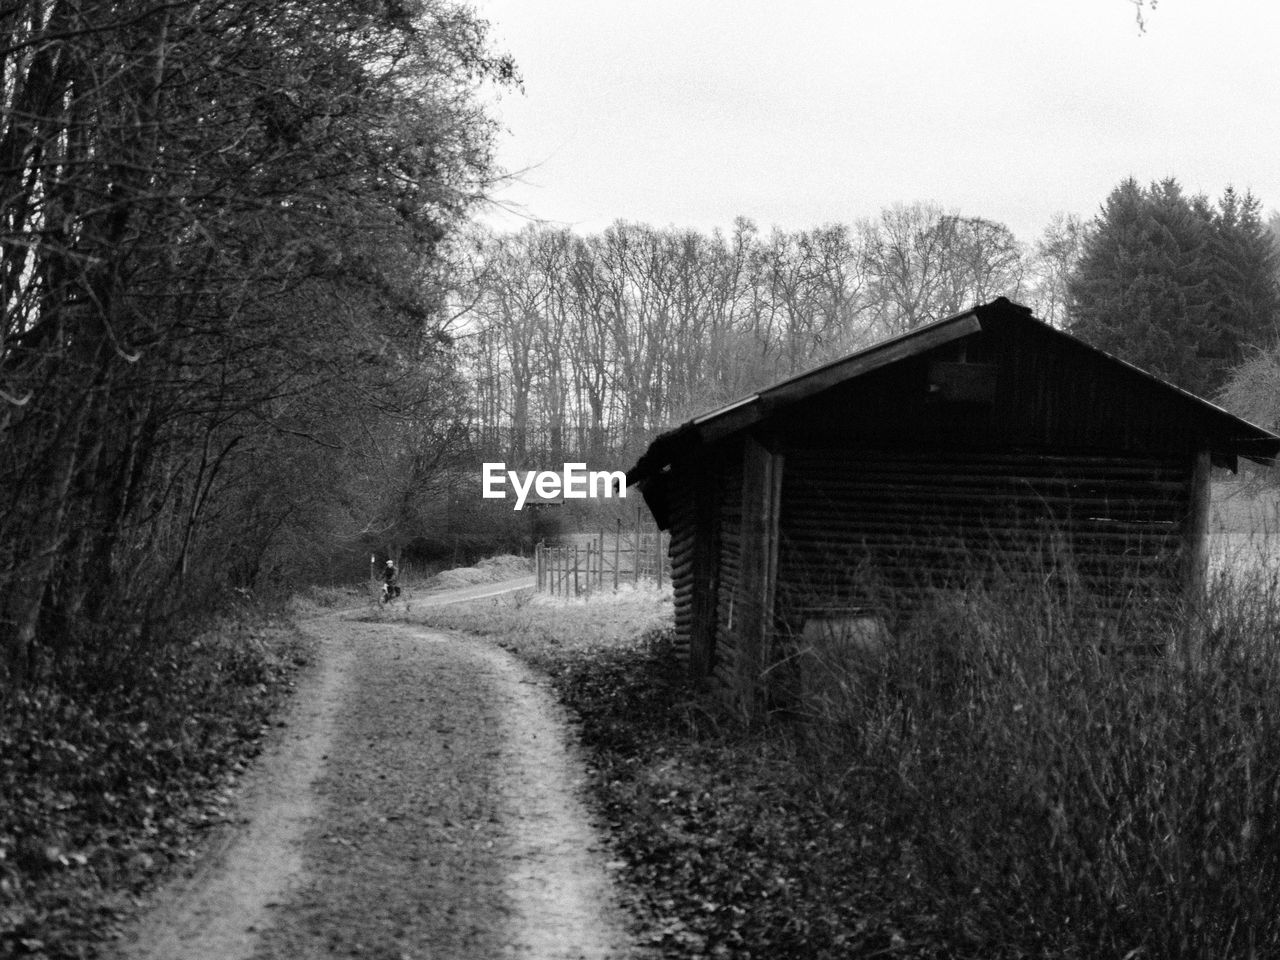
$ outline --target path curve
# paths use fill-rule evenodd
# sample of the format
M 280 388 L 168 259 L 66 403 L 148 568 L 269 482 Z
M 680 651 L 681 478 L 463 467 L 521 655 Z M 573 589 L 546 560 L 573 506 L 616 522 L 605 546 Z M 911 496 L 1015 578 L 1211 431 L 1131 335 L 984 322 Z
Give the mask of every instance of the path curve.
M 542 678 L 509 654 L 485 641 L 399 624 L 353 622 L 330 616 L 302 624 L 318 640 L 318 664 L 302 679 L 291 712 L 243 785 L 237 827 L 225 830 L 194 875 L 166 887 L 121 947 L 122 960 L 257 960 L 364 956 L 399 960 L 508 957 L 575 960 L 633 957 L 605 853 L 578 795 L 584 773 L 565 717 Z
M 494 598 L 520 592 L 533 593 L 537 579 L 531 574 L 499 581 L 481 583 L 423 593 L 419 593 L 416 588 L 406 587 L 402 597 L 394 602 L 396 606 L 421 607 L 438 606 Z M 373 597 L 359 605 L 331 611 L 329 615 L 337 617 L 358 616 L 377 606 L 378 601 Z

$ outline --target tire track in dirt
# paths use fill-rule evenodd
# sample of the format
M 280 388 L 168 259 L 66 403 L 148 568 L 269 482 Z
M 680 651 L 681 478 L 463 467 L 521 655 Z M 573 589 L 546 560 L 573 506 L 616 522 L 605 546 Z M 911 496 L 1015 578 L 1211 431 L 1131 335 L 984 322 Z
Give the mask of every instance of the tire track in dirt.
M 602 850 L 576 791 L 584 772 L 568 740 L 565 718 L 539 677 L 509 654 L 481 641 L 400 625 L 357 623 L 330 619 L 303 624 L 320 642 L 322 668 L 300 687 L 289 734 L 267 750 L 244 803 L 249 822 L 202 873 L 173 895 L 144 923 L 127 960 L 221 960 L 367 956 L 395 960 L 509 957 L 568 960 L 632 956 Z

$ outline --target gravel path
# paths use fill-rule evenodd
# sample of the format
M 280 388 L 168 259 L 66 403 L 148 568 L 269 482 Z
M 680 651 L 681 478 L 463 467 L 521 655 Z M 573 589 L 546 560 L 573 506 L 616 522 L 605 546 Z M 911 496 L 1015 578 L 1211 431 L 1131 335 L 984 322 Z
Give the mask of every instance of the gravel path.
M 286 725 L 245 785 L 239 825 L 217 844 L 198 873 L 165 891 L 124 948 L 125 960 L 271 960 L 287 958 L 368 957 L 383 960 L 525 958 L 567 960 L 632 957 L 603 851 L 576 793 L 582 775 L 564 716 L 541 680 L 509 654 L 482 641 L 401 625 L 357 623 L 330 617 L 303 625 L 319 639 L 320 662 L 304 681 Z

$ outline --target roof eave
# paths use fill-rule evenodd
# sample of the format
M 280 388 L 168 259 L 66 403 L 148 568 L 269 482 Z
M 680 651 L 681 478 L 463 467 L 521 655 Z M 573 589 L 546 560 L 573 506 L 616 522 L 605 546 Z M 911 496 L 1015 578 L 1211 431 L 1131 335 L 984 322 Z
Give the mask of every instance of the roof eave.
M 866 373 L 982 331 L 988 323 L 999 324 L 1004 318 L 1016 315 L 1021 323 L 1028 321 L 1064 341 L 1121 366 L 1151 385 L 1163 388 L 1189 403 L 1219 442 L 1212 444 L 1213 452 L 1224 457 L 1240 456 L 1263 465 L 1273 465 L 1280 457 L 1280 437 L 1162 379 L 1037 318 L 1027 308 L 1002 298 L 910 331 L 798 375 L 692 419 L 656 438 L 626 476 L 629 487 L 656 475 L 701 446 L 721 440 L 756 424 L 779 408 L 807 398 Z

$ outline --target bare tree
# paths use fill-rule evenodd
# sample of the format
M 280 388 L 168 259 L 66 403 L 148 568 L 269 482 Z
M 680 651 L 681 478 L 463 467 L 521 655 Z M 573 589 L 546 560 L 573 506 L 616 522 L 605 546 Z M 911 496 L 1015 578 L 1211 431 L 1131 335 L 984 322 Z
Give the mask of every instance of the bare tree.
M 878 220 L 862 225 L 863 240 L 867 261 L 869 306 L 883 335 L 896 335 L 928 322 L 957 312 L 998 295 L 1020 296 L 1023 270 L 1021 247 L 1007 227 L 992 221 L 945 212 L 938 205 L 918 203 L 908 206 L 896 206 L 884 211 Z
M 857 230 L 836 224 L 799 232 L 773 231 L 763 239 L 752 222 L 740 218 L 729 235 L 618 222 L 599 235 L 576 237 L 563 230 L 538 227 L 488 241 L 490 276 L 476 285 L 477 303 L 471 314 L 478 330 L 477 391 L 489 419 L 496 414 L 498 395 L 515 398 L 501 415 L 545 427 L 547 440 L 537 447 L 593 460 L 628 457 L 665 425 L 866 344 L 878 337 L 1003 294 L 1018 296 L 1023 282 L 1022 249 L 1006 227 L 987 220 L 944 213 L 934 206 L 887 210 L 881 220 Z M 567 443 L 560 423 L 573 423 Z
M 946 268 L 947 235 L 939 226 L 947 216 L 938 205 L 917 203 L 909 206 L 897 205 L 883 211 L 878 219 L 862 224 L 862 242 L 867 257 L 869 303 L 881 336 L 897 335 L 936 318 L 937 305 L 943 298 L 947 281 Z
M 471 99 L 477 78 L 510 76 L 510 64 L 487 55 L 481 23 L 441 2 L 409 9 L 336 2 L 25 0 L 0 10 L 0 239 L 4 254 L 0 275 L 0 651 L 11 679 L 41 665 L 40 651 L 140 629 L 164 603 L 213 594 L 232 574 L 213 560 L 236 531 L 270 529 L 260 512 L 277 477 L 261 467 L 281 436 L 336 445 L 306 398 L 321 395 L 395 403 L 383 373 L 397 370 L 433 320 L 434 297 L 412 273 L 466 211 L 487 177 L 489 125 Z
M 1035 243 L 1028 265 L 1030 301 L 1038 316 L 1057 326 L 1065 326 L 1068 319 L 1068 297 L 1067 282 L 1083 254 L 1085 228 L 1080 216 L 1058 212 L 1051 220 Z

